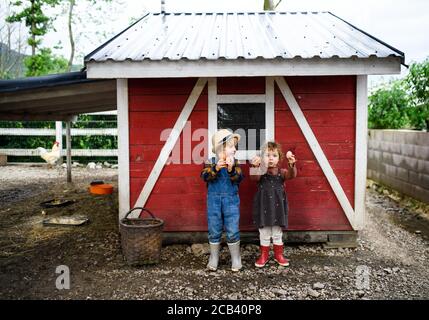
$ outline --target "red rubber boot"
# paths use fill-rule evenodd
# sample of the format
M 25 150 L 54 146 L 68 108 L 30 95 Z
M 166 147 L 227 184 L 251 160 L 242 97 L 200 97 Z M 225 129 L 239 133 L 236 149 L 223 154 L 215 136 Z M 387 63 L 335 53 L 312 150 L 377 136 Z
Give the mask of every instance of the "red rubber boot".
M 270 247 L 268 246 L 260 246 L 260 255 L 258 259 L 255 263 L 255 266 L 259 268 L 261 268 L 265 266 L 265 265 L 269 260 L 269 255 Z
M 274 253 L 274 259 L 279 265 L 284 266 L 289 266 L 289 261 L 283 255 L 283 250 L 284 246 L 282 245 L 273 245 Z

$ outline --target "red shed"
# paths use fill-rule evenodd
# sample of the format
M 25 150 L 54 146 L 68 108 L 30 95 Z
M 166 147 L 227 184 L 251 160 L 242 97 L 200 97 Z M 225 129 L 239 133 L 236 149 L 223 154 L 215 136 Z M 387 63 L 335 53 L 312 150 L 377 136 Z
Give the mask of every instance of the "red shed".
M 247 137 L 257 134 L 257 145 L 245 143 L 239 147 L 238 156 L 248 177 L 248 162 L 263 141 L 274 139 L 282 144 L 284 150 L 293 150 L 297 157 L 298 177 L 286 183 L 290 209 L 287 238 L 292 241 L 296 236 L 307 241 L 335 241 L 347 235 L 355 236 L 364 225 L 367 148 L 367 75 L 399 73 L 404 59 L 403 53 L 328 12 L 263 12 L 259 13 L 182 13 L 148 14 L 85 58 L 88 77 L 117 79 L 119 144 L 119 182 L 120 218 L 132 207 L 143 206 L 151 209 L 164 220 L 166 235 L 185 231 L 185 238 L 207 231 L 206 210 L 206 186 L 199 176 L 202 167 L 201 160 L 211 155 L 209 136 L 221 127 L 240 128 Z M 256 185 L 246 178 L 240 186 L 242 232 L 257 230 L 252 223 L 251 204 Z

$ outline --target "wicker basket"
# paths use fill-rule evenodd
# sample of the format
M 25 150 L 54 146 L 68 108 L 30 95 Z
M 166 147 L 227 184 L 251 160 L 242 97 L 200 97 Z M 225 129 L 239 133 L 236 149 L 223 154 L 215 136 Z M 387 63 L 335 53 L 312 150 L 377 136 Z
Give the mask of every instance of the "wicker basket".
M 155 217 L 148 209 L 137 207 L 129 211 L 124 218 L 120 220 L 120 228 L 122 249 L 125 259 L 129 265 L 138 266 L 136 265 L 154 264 L 159 262 L 160 258 L 162 242 L 162 232 L 164 221 Z M 140 216 L 137 218 L 128 218 L 131 212 L 138 209 L 142 210 Z M 141 215 L 145 212 L 150 214 L 151 218 L 141 218 Z

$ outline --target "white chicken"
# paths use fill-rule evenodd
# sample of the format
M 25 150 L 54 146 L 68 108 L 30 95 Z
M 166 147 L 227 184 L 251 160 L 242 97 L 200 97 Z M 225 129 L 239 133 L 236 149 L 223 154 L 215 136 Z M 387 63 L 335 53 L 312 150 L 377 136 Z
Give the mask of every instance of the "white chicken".
M 57 164 L 57 163 L 61 156 L 60 151 L 59 144 L 60 143 L 56 141 L 53 146 L 51 151 L 49 153 L 45 148 L 39 147 L 37 149 L 40 153 L 41 158 L 45 160 L 48 164 L 51 167 Z

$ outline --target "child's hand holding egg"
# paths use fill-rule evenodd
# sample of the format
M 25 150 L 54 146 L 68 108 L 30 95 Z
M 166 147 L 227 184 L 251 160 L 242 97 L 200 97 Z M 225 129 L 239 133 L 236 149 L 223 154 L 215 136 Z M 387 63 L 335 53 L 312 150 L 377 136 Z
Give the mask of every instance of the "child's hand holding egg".
M 257 167 L 259 167 L 261 163 L 261 157 L 257 156 L 256 156 L 252 158 L 251 162 L 252 166 Z
M 286 154 L 286 157 L 288 160 L 289 165 L 292 166 L 296 163 L 296 159 L 294 154 L 290 151 L 289 150 Z
M 225 162 L 228 167 L 228 171 L 231 171 L 234 164 L 234 158 L 233 156 L 230 156 L 226 157 L 226 158 Z

